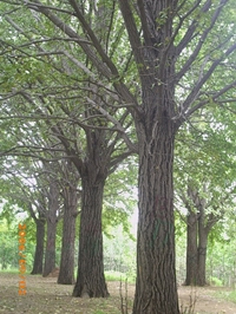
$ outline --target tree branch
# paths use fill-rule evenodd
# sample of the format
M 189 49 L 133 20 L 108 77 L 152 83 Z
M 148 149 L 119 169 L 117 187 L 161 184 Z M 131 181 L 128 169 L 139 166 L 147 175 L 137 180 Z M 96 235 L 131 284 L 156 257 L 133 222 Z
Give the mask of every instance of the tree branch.
M 103 116 L 113 123 L 122 135 L 122 137 L 124 140 L 126 144 L 130 149 L 132 151 L 137 153 L 137 149 L 136 145 L 131 142 L 125 131 L 125 130 L 119 121 L 118 121 L 112 116 L 104 109 L 99 105 L 97 104 L 92 100 L 88 97 L 86 97 L 87 102 L 92 105 L 92 107 L 101 112 Z
M 216 10 L 212 17 L 210 26 L 206 29 L 205 30 L 201 36 L 195 49 L 188 59 L 188 60 L 182 67 L 180 71 L 176 74 L 176 78 L 175 79 L 177 83 L 180 80 L 190 67 L 193 62 L 194 62 L 202 47 L 205 41 L 211 30 L 214 26 L 225 4 L 229 0 L 221 0 L 221 4 Z M 198 23 L 194 20 L 188 30 L 186 34 L 182 40 L 179 44 L 176 49 L 176 55 L 180 55 L 180 54 L 184 48 L 186 48 L 189 44 L 191 40 L 191 38 L 198 25 Z M 211 5 L 211 0 L 208 0 L 202 10 L 202 14 L 208 11 Z
M 59 18 L 55 15 L 46 7 L 41 5 L 40 1 L 36 0 L 33 4 L 33 6 L 31 2 L 27 2 L 27 6 L 32 9 L 37 11 L 37 10 L 44 14 L 51 22 L 55 25 L 64 33 L 71 38 L 75 39 L 75 43 L 76 41 L 84 51 L 89 58 L 96 67 L 106 78 L 110 79 L 112 78 L 112 74 L 105 64 L 97 58 L 96 54 L 93 51 L 85 41 L 83 38 L 82 38 L 71 28 Z
M 141 43 L 139 34 L 137 29 L 133 15 L 128 1 L 124 0 L 119 0 L 120 4 L 121 11 L 124 19 L 130 42 L 134 55 L 135 60 L 140 74 L 141 80 L 142 78 L 143 72 L 142 68 L 145 64 L 144 59 L 142 52 L 142 45 Z

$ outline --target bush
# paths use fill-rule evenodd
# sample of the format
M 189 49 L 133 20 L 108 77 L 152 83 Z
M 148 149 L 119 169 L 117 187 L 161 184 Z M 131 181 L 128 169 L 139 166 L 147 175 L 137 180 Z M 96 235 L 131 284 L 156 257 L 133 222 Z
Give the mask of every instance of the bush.
M 220 286 L 223 286 L 223 282 L 219 279 L 216 277 L 210 277 L 210 285 L 222 287 Z

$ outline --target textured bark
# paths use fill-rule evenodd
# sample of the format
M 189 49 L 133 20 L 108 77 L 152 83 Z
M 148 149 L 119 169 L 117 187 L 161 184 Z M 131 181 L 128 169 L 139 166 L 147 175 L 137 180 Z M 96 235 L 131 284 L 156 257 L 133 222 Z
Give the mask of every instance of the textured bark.
M 145 42 L 143 49 L 139 49 L 140 44 L 138 32 L 134 30 L 126 2 L 121 0 L 121 8 L 125 21 L 136 62 L 144 65 L 139 70 L 142 87 L 142 98 L 141 113 L 139 117 L 135 119 L 139 146 L 139 214 L 137 248 L 137 272 L 136 289 L 133 309 L 133 313 L 158 314 L 178 314 L 179 312 L 175 266 L 175 245 L 173 199 L 173 173 L 174 141 L 177 128 L 174 121 L 175 111 L 174 93 L 175 91 L 173 78 L 175 73 L 175 51 L 173 46 L 166 47 L 166 38 L 170 38 L 172 33 L 172 22 L 168 17 L 158 29 L 157 21 L 162 11 L 169 11 L 174 10 L 174 4 L 166 0 L 156 1 L 138 1 Z
M 174 314 L 179 313 L 177 291 L 175 268 L 175 252 L 174 229 L 173 196 L 173 176 L 174 136 L 175 132 L 173 124 L 166 116 L 165 110 L 161 116 L 148 116 L 151 118 L 139 128 L 140 157 L 139 164 L 139 215 L 138 232 L 137 255 L 137 273 L 136 290 L 133 311 L 133 313 L 147 313 Z
M 82 195 L 82 208 L 80 222 L 79 247 L 78 272 L 76 285 L 74 286 L 73 296 L 78 297 L 82 297 L 86 296 L 93 297 L 106 297 L 109 295 L 105 281 L 104 273 L 103 258 L 102 220 L 102 207 L 103 193 L 105 181 L 105 178 L 99 178 L 99 175 L 96 180 L 94 175 L 97 171 L 88 165 L 84 173 L 81 175 L 83 192 Z
M 55 220 L 47 219 L 47 240 L 45 252 L 45 259 L 43 273 L 43 277 L 45 277 L 49 275 L 55 268 L 55 259 L 56 239 L 56 226 L 57 224 Z
M 207 243 L 208 233 L 209 233 L 206 226 L 204 224 L 205 216 L 203 211 L 202 210 L 198 221 L 198 232 L 199 236 L 198 251 L 198 267 L 197 284 L 198 286 L 202 286 L 206 285 L 206 261 Z
M 189 211 L 189 213 L 187 217 L 187 250 L 186 271 L 186 279 L 184 284 L 187 285 L 196 285 L 197 283 L 198 267 L 198 250 L 197 237 L 198 219 L 197 214 L 191 211 Z
M 187 240 L 188 243 L 187 248 L 187 260 L 186 262 L 187 268 L 185 285 L 190 285 L 203 286 L 207 284 L 206 279 L 206 258 L 208 237 L 210 230 L 219 219 L 221 217 L 212 212 L 206 214 L 206 200 L 200 197 L 199 191 L 195 188 L 192 188 L 189 184 L 188 189 L 188 196 L 191 200 L 194 205 L 195 209 L 195 214 L 191 209 L 187 200 L 184 196 L 183 200 L 188 210 Z
M 47 240 L 45 254 L 45 260 L 43 272 L 43 277 L 45 277 L 49 275 L 55 268 L 55 257 L 56 241 L 56 237 L 57 217 L 57 213 L 59 209 L 59 191 L 58 186 L 56 182 L 50 182 L 49 206 L 48 212 L 46 217 L 47 225 Z
M 64 208 L 63 227 L 62 248 L 61 253 L 60 270 L 57 283 L 62 284 L 74 284 L 74 254 L 75 236 L 75 232 L 76 218 L 78 213 L 77 210 L 78 197 L 77 195 L 76 186 L 68 186 L 70 185 L 64 187 L 63 195 L 65 200 L 64 201 Z
M 36 226 L 36 248 L 35 252 L 34 259 L 33 269 L 31 273 L 32 275 L 37 274 L 42 274 L 43 268 L 43 263 L 44 245 L 45 227 L 45 219 L 37 219 L 35 220 Z

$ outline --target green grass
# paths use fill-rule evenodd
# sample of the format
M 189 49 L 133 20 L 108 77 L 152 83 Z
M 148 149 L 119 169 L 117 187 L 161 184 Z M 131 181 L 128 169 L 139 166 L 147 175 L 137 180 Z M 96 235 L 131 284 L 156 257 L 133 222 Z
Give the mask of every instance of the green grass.
M 128 274 L 123 273 L 115 271 L 105 271 L 105 277 L 106 281 L 120 281 L 125 282 L 127 280 L 128 283 L 133 284 L 135 283 L 135 276 L 133 275 L 131 276 Z
M 125 273 L 123 273 L 115 271 L 106 271 L 105 273 L 105 277 L 107 281 L 121 281 L 119 280 L 125 281 L 127 277 Z
M 134 278 L 127 275 L 127 274 L 115 271 L 106 271 L 105 273 L 105 277 L 106 281 L 120 281 L 125 282 L 127 278 L 128 283 L 135 283 L 135 279 Z M 11 274 L 19 274 L 19 269 L 17 268 L 10 268 L 12 269 L 8 269 L 0 270 L 0 273 Z M 75 278 L 77 278 L 77 270 L 75 270 Z M 25 274 L 28 275 L 30 274 L 30 271 L 26 271 Z M 42 276 L 40 275 L 35 275 L 38 276 Z
M 210 277 L 210 283 L 211 285 L 219 287 L 223 287 L 223 282 L 219 279 L 215 277 Z
M 236 290 L 222 290 L 217 292 L 216 292 L 215 296 L 218 298 L 229 301 L 236 303 Z
M 17 268 L 9 268 L 11 269 L 6 269 L 2 270 L 1 268 L 0 273 L 7 274 L 20 274 L 19 269 Z M 25 270 L 27 271 L 22 275 L 29 275 L 31 272 L 31 270 L 27 270 L 29 271 Z M 43 276 L 41 275 L 33 275 L 36 276 Z
M 4 273 L 15 274 L 19 273 L 19 269 L 17 268 L 13 268 L 9 269 L 4 269 L 2 270 L 1 268 L 0 273 Z

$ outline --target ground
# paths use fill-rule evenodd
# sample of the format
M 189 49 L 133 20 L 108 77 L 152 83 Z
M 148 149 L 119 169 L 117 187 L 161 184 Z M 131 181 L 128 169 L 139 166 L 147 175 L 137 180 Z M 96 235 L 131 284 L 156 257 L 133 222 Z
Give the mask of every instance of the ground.
M 25 313 L 34 314 L 55 314 L 64 313 L 103 314 L 107 313 L 112 314 L 117 314 L 121 313 L 120 282 L 108 282 L 108 286 L 111 296 L 106 299 L 84 299 L 71 297 L 73 286 L 69 285 L 58 285 L 55 278 L 43 278 L 39 276 L 26 275 L 27 295 L 22 296 L 18 295 L 18 286 L 19 276 L 15 274 L 0 273 L 0 313 L 8 314 L 9 313 L 16 313 L 21 314 Z M 180 304 L 183 311 L 191 303 L 193 306 L 196 300 L 195 313 L 201 314 L 205 313 L 210 314 L 236 314 L 236 304 L 228 301 L 216 298 L 216 294 L 219 289 L 222 291 L 225 288 L 216 288 L 208 287 L 193 289 L 181 286 L 179 289 Z M 134 285 L 129 284 L 128 287 L 128 301 L 129 313 L 131 313 L 132 303 L 134 292 Z M 125 300 L 125 288 L 123 285 L 123 297 Z M 194 313 L 187 310 L 185 313 Z

